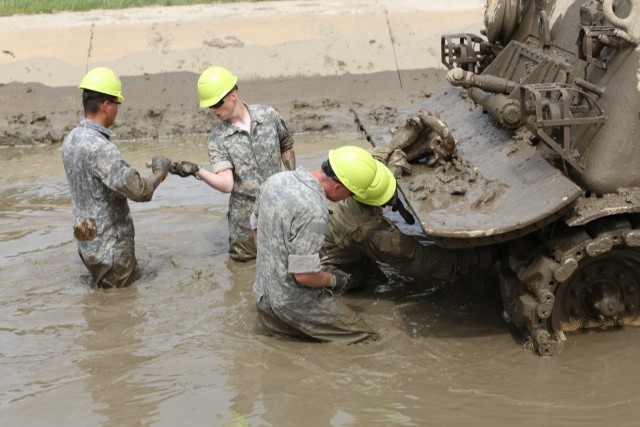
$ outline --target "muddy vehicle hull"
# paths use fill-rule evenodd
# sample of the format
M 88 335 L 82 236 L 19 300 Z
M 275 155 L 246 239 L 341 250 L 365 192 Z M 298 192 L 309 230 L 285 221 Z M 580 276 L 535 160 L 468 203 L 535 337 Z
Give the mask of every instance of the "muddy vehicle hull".
M 497 265 L 506 318 L 523 332 L 529 345 L 541 355 L 550 355 L 568 332 L 584 328 L 605 328 L 640 324 L 640 167 L 640 150 L 636 146 L 640 128 L 640 54 L 640 1 L 584 0 L 490 0 L 485 15 L 485 38 L 475 35 L 451 35 L 442 37 L 442 56 L 452 88 L 427 100 L 424 104 L 397 111 L 356 111 L 357 121 L 374 146 L 409 150 L 424 140 L 440 142 L 451 134 L 455 140 L 456 152 L 447 157 L 429 154 L 412 160 L 410 170 L 399 179 L 399 187 L 426 235 L 438 245 L 453 248 L 498 246 L 503 256 Z M 422 118 L 424 139 L 405 136 Z M 433 116 L 445 131 L 429 128 Z

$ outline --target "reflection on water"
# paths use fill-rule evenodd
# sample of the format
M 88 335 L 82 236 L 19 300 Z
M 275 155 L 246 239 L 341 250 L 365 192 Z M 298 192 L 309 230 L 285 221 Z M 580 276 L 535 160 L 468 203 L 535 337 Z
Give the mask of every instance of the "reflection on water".
M 58 146 L 38 149 L 0 150 L 0 278 L 0 425 L 132 426 L 143 425 L 281 426 L 440 425 L 593 425 L 636 425 L 638 398 L 632 379 L 640 343 L 639 329 L 600 333 L 592 331 L 575 336 L 553 358 L 543 359 L 520 349 L 517 336 L 503 323 L 498 289 L 491 275 L 450 286 L 408 280 L 388 270 L 389 279 L 345 298 L 382 335 L 381 341 L 362 345 L 317 344 L 267 337 L 260 330 L 251 291 L 255 263 L 240 264 L 227 260 L 226 204 L 229 197 L 192 178 L 168 177 L 149 204 L 130 203 L 136 229 L 136 246 L 142 277 L 130 288 L 106 291 L 90 289 L 71 234 L 72 219 L 68 192 Z M 205 137 L 122 144 L 123 156 L 139 169 L 156 153 L 206 163 Z M 348 143 L 367 146 L 356 134 L 332 140 L 313 134 L 296 136 L 297 161 L 311 169 L 319 166 L 328 149 Z

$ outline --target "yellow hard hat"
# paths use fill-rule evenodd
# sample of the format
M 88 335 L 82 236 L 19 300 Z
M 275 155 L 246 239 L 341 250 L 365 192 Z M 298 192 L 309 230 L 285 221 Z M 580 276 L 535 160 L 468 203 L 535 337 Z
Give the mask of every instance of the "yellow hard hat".
M 79 88 L 93 91 L 109 95 L 116 97 L 118 101 L 122 101 L 125 99 L 122 95 L 122 87 L 121 82 L 113 70 L 105 67 L 96 67 L 86 73 L 81 82 Z
M 200 76 L 197 84 L 197 88 L 200 100 L 199 106 L 202 108 L 207 108 L 217 103 L 227 94 L 233 89 L 237 82 L 237 77 L 223 67 L 215 66 L 206 69 Z
M 374 206 L 381 206 L 388 202 L 395 193 L 397 184 L 396 182 L 396 178 L 388 167 L 379 161 L 375 160 L 377 164 L 377 171 L 373 181 L 366 192 L 366 195 L 363 199 L 354 195 L 354 199 L 364 204 Z
M 362 148 L 354 146 L 345 146 L 329 151 L 329 162 L 333 171 L 338 179 L 345 187 L 351 191 L 356 199 L 366 199 L 367 190 L 374 180 L 376 175 L 377 167 L 376 161 L 370 153 Z

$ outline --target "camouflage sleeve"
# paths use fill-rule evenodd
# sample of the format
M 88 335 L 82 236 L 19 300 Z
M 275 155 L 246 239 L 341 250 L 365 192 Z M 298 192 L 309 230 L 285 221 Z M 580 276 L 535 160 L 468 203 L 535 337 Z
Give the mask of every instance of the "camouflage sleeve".
M 454 252 L 431 245 L 423 245 L 417 239 L 401 232 L 395 225 L 380 215 L 378 218 L 371 218 L 363 237 L 363 244 L 365 252 L 370 259 L 390 265 L 406 276 L 425 279 L 453 281 L 457 275 L 457 266 L 460 261 Z
M 272 111 L 275 115 L 274 119 L 276 127 L 276 131 L 278 134 L 278 141 L 280 141 L 280 153 L 284 152 L 293 148 L 293 138 L 291 134 L 287 128 L 287 125 L 276 109 L 272 107 Z
M 312 215 L 305 215 L 294 218 L 291 229 L 291 239 L 289 244 L 288 271 L 291 273 L 313 273 L 321 270 L 320 259 L 319 253 L 323 243 L 327 225 L 325 220 Z
M 296 164 L 295 154 L 293 149 L 294 141 L 292 136 L 289 132 L 283 119 L 282 119 L 278 114 L 276 120 L 277 124 L 277 130 L 280 143 L 280 148 L 282 160 L 286 170 L 295 170 Z
M 102 146 L 102 150 L 97 154 L 94 172 L 105 186 L 117 192 L 134 201 L 147 201 L 151 200 L 154 191 L 160 183 L 162 179 L 153 175 L 145 179 L 141 178 L 137 170 L 128 164 L 122 157 L 116 146 L 112 144 L 107 144 Z
M 280 151 L 283 152 L 293 149 L 294 141 L 292 136 L 288 130 L 286 124 L 282 118 L 278 115 L 276 119 L 277 127 L 277 131 L 280 143 Z
M 209 137 L 207 141 L 208 155 L 210 163 L 212 166 L 212 172 L 216 173 L 233 168 L 233 164 L 226 151 L 221 148 L 219 141 L 221 141 L 222 136 L 214 131 Z
M 139 202 L 145 202 L 151 200 L 155 190 L 162 181 L 162 178 L 153 174 L 146 178 L 142 178 L 134 168 L 133 171 L 126 180 L 121 193 L 131 200 Z

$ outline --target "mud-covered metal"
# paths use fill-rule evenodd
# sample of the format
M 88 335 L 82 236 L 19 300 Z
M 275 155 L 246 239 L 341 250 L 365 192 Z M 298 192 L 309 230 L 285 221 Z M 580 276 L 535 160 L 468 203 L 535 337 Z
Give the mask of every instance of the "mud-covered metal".
M 640 282 L 640 154 L 637 144 L 640 125 L 640 0 L 489 0 L 485 16 L 485 37 L 459 34 L 442 36 L 442 62 L 448 69 L 447 80 L 454 88 L 406 110 L 355 111 L 359 123 L 377 150 L 404 150 L 409 165 L 400 168 L 399 187 L 427 236 L 440 245 L 450 247 L 474 247 L 498 244 L 504 256 L 498 268 L 505 318 L 522 331 L 528 344 L 542 355 L 550 355 L 568 332 L 583 328 L 605 328 L 639 324 Z M 441 151 L 445 141 L 455 141 L 455 150 Z M 420 112 L 426 111 L 438 121 L 420 120 Z

